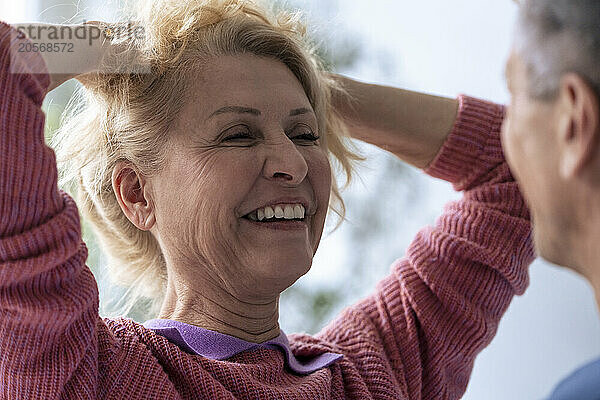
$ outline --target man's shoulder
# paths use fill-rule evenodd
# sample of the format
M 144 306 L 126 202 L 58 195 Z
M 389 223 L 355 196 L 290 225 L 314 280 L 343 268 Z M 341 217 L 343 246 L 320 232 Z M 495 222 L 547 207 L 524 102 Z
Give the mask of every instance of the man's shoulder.
M 552 393 L 548 400 L 565 400 L 569 399 L 586 400 L 600 400 L 600 358 L 599 358 L 579 368 L 558 384 Z

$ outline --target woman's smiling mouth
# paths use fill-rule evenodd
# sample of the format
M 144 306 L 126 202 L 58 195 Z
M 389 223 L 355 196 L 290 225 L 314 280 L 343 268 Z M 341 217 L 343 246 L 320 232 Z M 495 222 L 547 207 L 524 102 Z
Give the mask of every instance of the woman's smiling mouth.
M 305 207 L 301 204 L 277 204 L 277 205 L 262 207 L 244 216 L 253 221 L 259 221 L 270 222 L 278 220 L 304 220 L 305 216 Z

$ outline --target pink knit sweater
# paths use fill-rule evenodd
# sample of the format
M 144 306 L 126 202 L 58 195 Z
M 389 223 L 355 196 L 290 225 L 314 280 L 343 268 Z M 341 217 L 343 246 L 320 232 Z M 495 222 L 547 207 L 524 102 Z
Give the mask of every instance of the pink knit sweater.
M 308 360 L 327 352 L 344 354 L 342 359 L 304 376 L 285 368 L 283 352 L 275 348 L 261 347 L 243 351 L 223 361 L 185 352 L 162 336 L 132 320 L 101 318 L 98 313 L 99 299 L 96 281 L 85 262 L 88 252 L 81 238 L 79 212 L 72 198 L 57 188 L 57 172 L 54 152 L 44 143 L 44 115 L 40 107 L 50 81 L 48 75 L 9 74 L 9 26 L 0 22 L 0 399 L 287 399 L 458 399 L 464 393 L 475 357 L 491 341 L 514 294 L 522 294 L 528 283 L 527 267 L 534 259 L 528 211 L 504 159 L 499 136 L 504 107 L 460 95 L 460 111 L 451 134 L 425 173 L 452 182 L 456 190 L 464 191 L 462 199 L 448 204 L 433 226 L 422 228 L 403 257 L 392 264 L 389 275 L 380 281 L 371 295 L 344 310 L 316 335 L 289 334 L 289 345 L 298 360 Z M 34 55 L 27 63 L 43 63 L 41 57 Z

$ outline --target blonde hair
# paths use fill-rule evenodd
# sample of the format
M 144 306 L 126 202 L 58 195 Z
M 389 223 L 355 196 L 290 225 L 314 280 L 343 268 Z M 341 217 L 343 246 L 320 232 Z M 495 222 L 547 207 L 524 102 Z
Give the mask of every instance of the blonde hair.
M 347 187 L 352 177 L 354 163 L 364 159 L 348 139 L 348 134 L 343 122 L 332 107 L 332 94 L 347 96 L 343 89 L 330 77 L 309 41 L 299 12 L 273 11 L 254 1 L 234 0 L 157 0 L 138 10 L 133 20 L 145 30 L 143 40 L 133 43 L 152 67 L 150 74 L 97 75 L 94 82 L 81 89 L 71 100 L 59 130 L 55 133 L 52 145 L 55 149 L 60 172 L 60 185 L 75 194 L 82 217 L 92 225 L 104 254 L 108 258 L 107 271 L 112 281 L 129 288 L 128 301 L 120 312 L 127 315 L 138 300 L 150 300 L 149 313 L 158 314 L 166 290 L 167 274 L 165 260 L 158 242 L 150 232 L 138 229 L 123 213 L 112 188 L 112 172 L 117 162 L 126 160 L 143 176 L 151 176 L 163 167 L 165 159 L 161 151 L 169 137 L 169 126 L 182 107 L 186 82 L 202 62 L 216 56 L 248 53 L 281 61 L 293 72 L 303 87 L 316 114 L 330 161 L 345 172 Z M 345 218 L 345 206 L 332 168 L 332 184 L 329 208 L 340 217 L 335 231 Z

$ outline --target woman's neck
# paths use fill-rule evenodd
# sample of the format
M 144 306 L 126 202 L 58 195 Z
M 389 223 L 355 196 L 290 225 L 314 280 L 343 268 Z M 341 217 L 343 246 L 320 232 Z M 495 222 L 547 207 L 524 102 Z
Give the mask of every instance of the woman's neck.
M 169 279 L 166 296 L 158 318 L 175 320 L 236 337 L 254 343 L 261 343 L 279 336 L 280 332 L 278 321 L 278 314 L 279 296 L 269 300 L 253 301 L 244 301 L 237 298 L 223 289 L 211 284 L 203 284 L 201 289 L 192 289 L 188 287 L 179 287 L 173 281 Z

